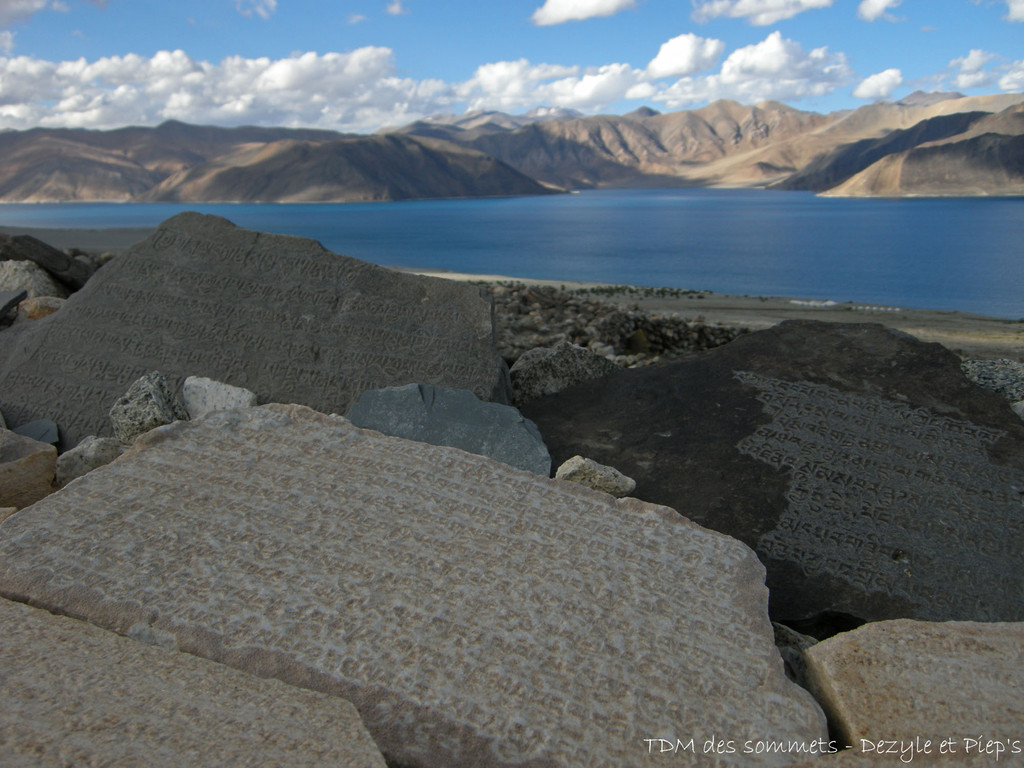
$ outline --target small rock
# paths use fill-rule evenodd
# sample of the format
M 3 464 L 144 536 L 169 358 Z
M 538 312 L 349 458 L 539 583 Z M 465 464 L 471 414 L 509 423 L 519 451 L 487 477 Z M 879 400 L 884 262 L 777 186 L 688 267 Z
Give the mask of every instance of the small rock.
M 1022 400 L 1011 404 L 1011 408 L 1020 418 L 1024 419 L 1024 400 Z
M 40 442 L 4 429 L 0 434 L 0 507 L 24 508 L 52 493 L 56 454 L 56 448 L 52 445 Z
M 40 296 L 38 297 L 25 299 L 18 306 L 18 311 L 15 322 L 22 322 L 41 319 L 57 312 L 67 300 L 53 296 Z
M 556 471 L 555 478 L 581 484 L 596 490 L 604 492 L 620 498 L 627 496 L 635 490 L 636 482 L 612 467 L 600 464 L 590 459 L 577 455 L 564 462 Z
M 53 421 L 46 419 L 41 419 L 26 423 L 12 429 L 13 432 L 40 442 L 56 446 L 59 442 L 59 430 L 57 425 Z
M 0 265 L 0 290 L 26 291 L 28 299 L 40 296 L 53 296 L 65 298 L 69 295 L 69 291 L 53 279 L 48 273 L 33 262 L 25 261 L 2 261 Z
M 538 348 L 524 353 L 510 370 L 514 402 L 519 404 L 541 396 L 559 392 L 583 381 L 607 375 L 618 368 L 616 364 L 601 355 L 567 342 L 562 342 L 552 349 Z
M 542 437 L 534 424 L 523 417 L 515 407 L 480 401 L 472 392 L 421 384 L 401 386 L 364 392 L 345 416 L 356 426 L 415 441 L 458 448 L 468 452 L 489 457 L 514 467 L 548 477 L 551 469 L 550 457 Z
M 115 435 L 119 441 L 127 445 L 131 444 L 136 437 L 154 428 L 188 418 L 184 408 L 170 390 L 163 375 L 155 371 L 142 377 L 132 384 L 126 393 L 114 403 L 109 413 Z
M 94 436 L 87 436 L 74 448 L 65 452 L 57 458 L 55 472 L 56 484 L 58 488 L 62 488 L 73 480 L 86 474 L 95 468 L 108 464 L 121 455 L 125 449 L 124 445 L 114 438 L 98 438 Z
M 213 411 L 255 406 L 257 402 L 256 394 L 247 389 L 230 385 L 202 377 L 190 376 L 184 381 L 182 395 L 184 405 L 190 419 L 195 420 Z
M 27 298 L 27 291 L 23 290 L 2 290 L 0 293 L 0 319 L 4 318 L 9 313 L 23 301 Z

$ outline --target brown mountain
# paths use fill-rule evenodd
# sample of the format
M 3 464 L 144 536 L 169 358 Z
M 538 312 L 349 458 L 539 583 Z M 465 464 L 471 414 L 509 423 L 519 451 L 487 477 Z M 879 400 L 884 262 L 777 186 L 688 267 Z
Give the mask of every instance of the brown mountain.
M 905 130 L 894 131 L 881 139 L 860 141 L 844 146 L 816 160 L 777 186 L 789 189 L 809 189 L 833 196 L 868 196 L 1017 195 L 1024 194 L 1024 104 L 1019 104 L 997 113 L 972 112 L 934 117 Z
M 954 93 L 931 94 L 915 93 L 898 102 L 878 102 L 858 109 L 824 115 L 796 110 L 774 101 L 751 106 L 721 100 L 700 109 L 666 114 L 641 109 L 623 116 L 595 116 L 536 123 L 513 128 L 495 112 L 481 122 L 414 124 L 403 129 L 405 134 L 428 135 L 479 149 L 546 183 L 571 188 L 646 186 L 766 186 L 797 178 L 790 188 L 826 190 L 889 154 L 945 136 L 958 135 L 978 119 L 1024 101 L 1022 93 L 969 97 Z
M 250 127 L 218 128 L 167 122 L 155 128 L 132 127 L 111 131 L 40 129 L 0 134 L 0 201 L 126 201 L 157 200 L 191 202 L 276 200 L 335 201 L 546 193 L 550 190 L 497 161 L 460 146 L 422 139 L 354 136 L 330 131 Z
M 392 135 L 350 138 L 326 142 L 284 140 L 247 147 L 172 175 L 140 198 L 148 201 L 297 202 L 368 201 L 543 194 L 553 191 L 505 164 L 482 153 L 439 140 Z

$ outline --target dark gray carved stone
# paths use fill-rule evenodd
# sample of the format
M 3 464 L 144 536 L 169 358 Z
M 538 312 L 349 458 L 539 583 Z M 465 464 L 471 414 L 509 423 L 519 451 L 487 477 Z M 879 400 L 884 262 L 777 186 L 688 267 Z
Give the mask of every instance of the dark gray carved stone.
M 161 370 L 177 393 L 187 376 L 201 376 L 251 390 L 266 402 L 295 402 L 342 414 L 363 390 L 421 382 L 469 389 L 484 399 L 505 399 L 508 373 L 494 348 L 491 304 L 478 286 L 399 273 L 329 252 L 312 240 L 241 230 L 222 218 L 185 212 L 165 222 L 146 239 L 102 268 L 54 317 L 9 328 L 0 335 L 0 408 L 12 425 L 48 415 L 61 425 L 68 446 L 88 435 L 111 435 L 106 411 L 134 380 L 153 370 Z
M 551 470 L 550 456 L 541 436 L 535 425 L 510 406 L 480 401 L 472 392 L 420 384 L 364 392 L 345 416 L 357 426 L 375 430 L 390 435 L 437 445 L 445 445 L 492 458 L 517 468 L 548 477 Z
M 0 762 L 7 768 L 29 768 L 45 766 L 145 766 L 149 768 L 182 768 L 186 766 L 287 766 L 291 768 L 323 768 L 327 766 L 385 768 L 385 763 L 351 703 L 270 680 L 260 679 L 194 656 L 157 648 L 99 629 L 91 624 L 0 599 L 0 644 L 5 658 L 0 677 Z
M 961 372 L 958 358 L 943 348 L 870 324 L 849 325 L 795 321 L 739 339 L 688 361 L 647 369 L 627 370 L 524 405 L 523 413 L 537 423 L 556 463 L 578 453 L 611 464 L 636 480 L 639 498 L 670 506 L 699 523 L 734 536 L 753 546 L 767 567 L 773 617 L 782 620 L 805 620 L 830 612 L 870 620 L 905 617 L 932 620 L 1021 621 L 1024 617 L 1024 427 L 1001 397 L 976 387 Z
M 764 569 L 744 544 L 690 522 L 672 510 L 544 478 L 463 451 L 389 437 L 298 406 L 272 405 L 211 413 L 203 420 L 177 423 L 140 437 L 125 455 L 0 524 L 0 592 L 107 628 L 352 701 L 390 764 L 416 768 L 561 767 L 646 768 L 654 763 L 645 739 L 711 739 L 828 740 L 824 715 L 808 693 L 786 680 L 768 617 Z M 677 760 L 681 764 L 754 767 L 787 764 L 786 756 L 737 754 L 710 761 Z
M 14 236 L 0 233 L 0 260 L 18 260 L 34 262 L 57 280 L 72 290 L 78 290 L 86 283 L 94 271 L 89 265 L 70 256 L 64 252 L 38 239 L 28 235 L 18 235 Z

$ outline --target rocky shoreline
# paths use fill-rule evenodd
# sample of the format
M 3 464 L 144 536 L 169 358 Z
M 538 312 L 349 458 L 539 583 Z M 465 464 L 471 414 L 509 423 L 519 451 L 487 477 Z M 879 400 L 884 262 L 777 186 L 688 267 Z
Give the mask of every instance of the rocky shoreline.
M 9 238 L 0 261 L 35 264 L 50 282 L 10 286 L 8 325 L 0 334 L 0 491 L 0 640 L 10 661 L 0 673 L 0 744 L 10 765 L 119 764 L 262 764 L 384 766 L 759 766 L 944 765 L 1020 764 L 1024 738 L 1019 648 L 1024 638 L 1024 365 L 1013 359 L 967 359 L 879 324 L 795 319 L 762 329 L 663 308 L 715 304 L 714 294 L 488 281 L 486 285 L 402 274 L 330 254 L 311 241 L 249 232 L 217 218 L 183 213 L 111 260 Z

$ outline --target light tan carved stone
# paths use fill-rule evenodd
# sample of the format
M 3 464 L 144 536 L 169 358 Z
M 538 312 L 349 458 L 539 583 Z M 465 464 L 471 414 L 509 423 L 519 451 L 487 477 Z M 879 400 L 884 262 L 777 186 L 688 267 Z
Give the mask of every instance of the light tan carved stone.
M 21 508 L 32 504 L 52 492 L 57 452 L 55 447 L 0 428 L 0 507 L 14 507 Z
M 1021 662 L 1024 645 L 1024 623 L 929 622 L 897 620 L 869 624 L 814 645 L 805 652 L 811 684 L 853 753 L 845 758 L 852 765 L 880 762 L 920 765 L 1019 765 L 1024 759 L 1024 666 Z
M 385 763 L 351 703 L 255 676 L 187 654 L 155 648 L 79 621 L 0 599 L 0 648 L 4 649 L 0 677 L 0 762 L 7 768 L 68 765 L 143 766 L 150 768 L 197 766 L 357 766 L 384 768 Z
M 827 737 L 823 713 L 807 693 L 786 680 L 768 619 L 763 567 L 748 547 L 729 537 L 701 528 L 669 509 L 544 478 L 459 450 L 388 437 L 299 406 L 273 406 L 212 413 L 203 421 L 176 424 L 145 434 L 119 461 L 102 467 L 0 526 L 0 592 L 22 595 L 40 605 L 72 612 L 120 633 L 143 627 L 188 652 L 352 700 L 384 754 L 402 766 L 649 766 L 660 740 L 695 740 L 686 766 L 786 765 L 791 756 L 775 754 L 754 759 L 740 752 L 744 740 L 773 738 L 803 743 Z M 704 755 L 701 742 L 714 736 L 736 742 L 735 753 Z

